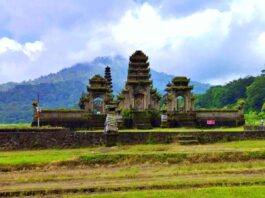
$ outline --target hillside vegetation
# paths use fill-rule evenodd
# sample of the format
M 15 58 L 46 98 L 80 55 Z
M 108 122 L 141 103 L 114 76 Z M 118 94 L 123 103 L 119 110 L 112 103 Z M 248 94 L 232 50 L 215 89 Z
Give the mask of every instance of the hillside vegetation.
M 214 86 L 208 89 L 206 93 L 197 96 L 196 106 L 202 108 L 234 108 L 237 101 L 241 99 L 245 100 L 246 104 L 246 112 L 255 111 L 259 112 L 265 110 L 265 70 L 263 70 L 260 76 L 255 77 L 249 76 L 235 80 L 223 86 Z

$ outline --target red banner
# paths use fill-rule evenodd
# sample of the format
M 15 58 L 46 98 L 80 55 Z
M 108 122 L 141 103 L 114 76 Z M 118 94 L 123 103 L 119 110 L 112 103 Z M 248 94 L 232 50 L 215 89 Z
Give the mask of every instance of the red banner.
M 216 121 L 215 123 L 215 120 L 207 120 L 207 125 L 215 125 Z

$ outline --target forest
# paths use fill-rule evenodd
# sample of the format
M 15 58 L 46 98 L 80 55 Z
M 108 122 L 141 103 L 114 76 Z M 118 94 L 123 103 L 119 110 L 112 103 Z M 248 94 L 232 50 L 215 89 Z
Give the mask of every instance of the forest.
M 265 70 L 262 70 L 261 74 L 257 77 L 249 76 L 232 81 L 227 84 L 223 86 L 213 86 L 208 89 L 205 94 L 198 94 L 196 98 L 196 104 L 197 108 L 235 108 L 237 103 L 237 102 L 244 101 L 245 103 L 245 111 L 248 112 L 255 111 L 259 112 L 265 110 Z

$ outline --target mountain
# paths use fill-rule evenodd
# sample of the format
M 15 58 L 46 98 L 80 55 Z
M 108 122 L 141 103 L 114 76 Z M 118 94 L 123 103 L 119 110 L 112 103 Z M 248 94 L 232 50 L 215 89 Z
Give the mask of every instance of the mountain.
M 78 108 L 78 103 L 81 93 L 86 91 L 86 87 L 88 83 L 88 79 L 97 74 L 103 75 L 106 64 L 111 67 L 114 94 L 118 94 L 124 86 L 127 76 L 128 60 L 120 56 L 116 56 L 114 57 L 98 57 L 91 62 L 79 63 L 71 67 L 63 69 L 57 73 L 51 74 L 29 81 L 25 81 L 21 83 L 15 83 L 11 82 L 0 85 L 0 123 L 7 123 L 30 122 L 32 118 L 32 102 L 39 93 L 41 107 L 46 108 Z M 166 85 L 174 76 L 152 70 L 151 73 L 154 86 L 159 92 L 163 94 Z M 210 85 L 192 81 L 191 84 L 194 85 L 194 94 L 205 93 L 210 86 Z

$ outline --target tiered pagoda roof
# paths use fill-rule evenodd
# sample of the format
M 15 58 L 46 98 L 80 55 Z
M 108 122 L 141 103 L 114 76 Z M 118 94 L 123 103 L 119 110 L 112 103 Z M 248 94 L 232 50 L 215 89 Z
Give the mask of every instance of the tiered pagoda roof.
M 101 92 L 107 92 L 109 90 L 106 79 L 99 75 L 96 75 L 90 79 L 89 82 L 90 86 L 87 86 L 87 91 L 90 92 L 88 91 Z
M 130 56 L 130 59 L 128 72 L 127 85 L 140 84 L 152 84 L 152 81 L 150 80 L 151 74 L 150 76 L 150 71 L 148 59 L 148 55 L 147 57 L 142 51 L 138 50 L 135 53 Z
M 109 88 L 109 93 L 112 93 L 112 88 L 113 88 L 112 84 L 111 69 L 108 65 L 105 69 L 105 77 L 107 85 Z
M 192 90 L 193 88 L 194 87 L 189 85 L 190 79 L 186 78 L 188 77 L 182 76 L 178 76 L 174 78 L 173 78 L 171 83 L 168 83 L 167 86 L 166 90 L 167 92 L 171 90 L 176 90 L 174 91 L 183 90 Z

